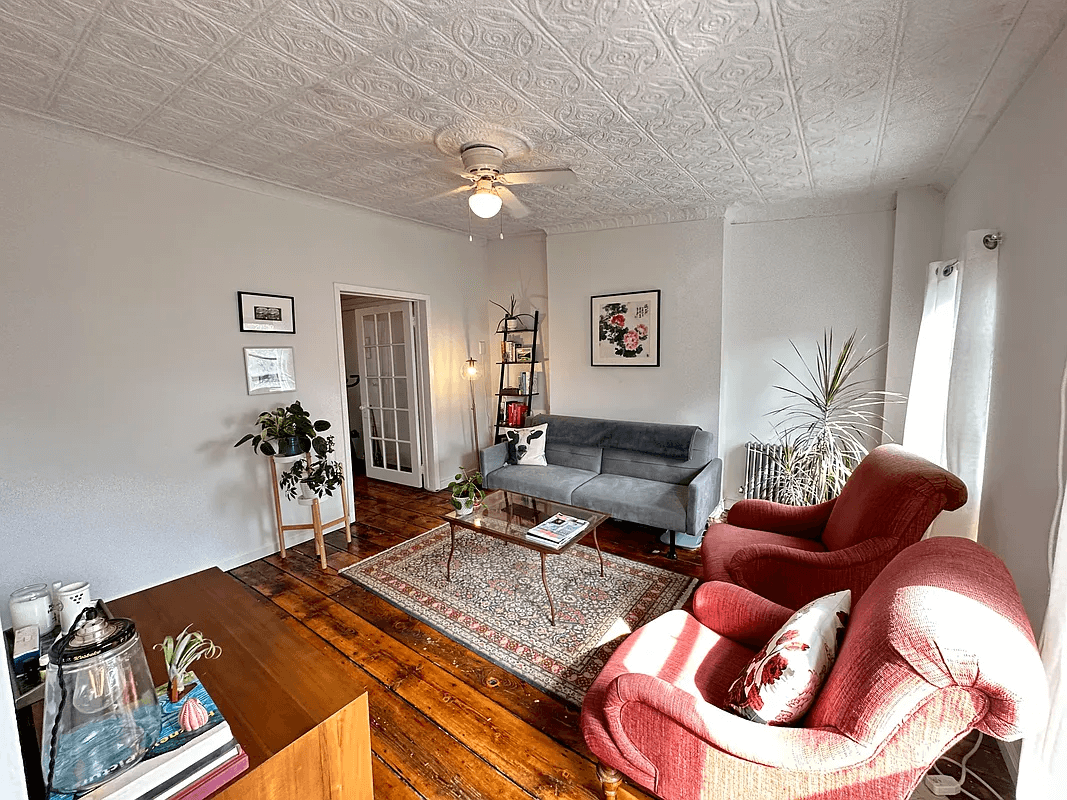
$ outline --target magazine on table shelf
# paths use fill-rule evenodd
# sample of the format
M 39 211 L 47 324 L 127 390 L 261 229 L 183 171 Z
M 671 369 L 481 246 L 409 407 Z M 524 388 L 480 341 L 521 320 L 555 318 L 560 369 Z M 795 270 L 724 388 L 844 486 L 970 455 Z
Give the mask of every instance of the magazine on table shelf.
M 528 530 L 527 537 L 537 540 L 554 547 L 559 548 L 566 544 L 586 529 L 590 525 L 588 521 L 564 514 L 558 513 Z
M 49 800 L 177 800 L 199 800 L 217 789 L 248 768 L 248 759 L 213 700 L 193 673 L 187 673 L 185 681 L 196 684 L 176 703 L 169 702 L 166 683 L 156 689 L 162 717 L 161 735 L 140 763 L 113 779 L 87 792 L 75 795 L 52 793 Z M 207 724 L 191 732 L 181 730 L 178 719 L 182 705 L 188 698 L 197 698 L 208 714 Z

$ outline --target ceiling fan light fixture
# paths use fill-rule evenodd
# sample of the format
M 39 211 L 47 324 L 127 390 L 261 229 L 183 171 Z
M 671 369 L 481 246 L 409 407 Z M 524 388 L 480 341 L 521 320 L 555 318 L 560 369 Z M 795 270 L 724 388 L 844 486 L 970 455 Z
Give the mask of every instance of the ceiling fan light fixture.
M 500 211 L 502 204 L 502 200 L 491 187 L 479 187 L 468 199 L 469 208 L 477 216 L 484 219 L 489 219 L 495 216 Z

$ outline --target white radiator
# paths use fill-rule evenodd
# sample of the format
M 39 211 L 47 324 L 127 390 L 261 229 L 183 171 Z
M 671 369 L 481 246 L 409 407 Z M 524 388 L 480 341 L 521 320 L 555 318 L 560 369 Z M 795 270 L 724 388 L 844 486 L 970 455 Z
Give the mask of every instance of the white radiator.
M 781 459 L 783 452 L 783 446 L 749 441 L 746 445 L 746 467 L 744 493 L 745 497 L 780 502 L 780 494 L 782 490 L 782 470 Z

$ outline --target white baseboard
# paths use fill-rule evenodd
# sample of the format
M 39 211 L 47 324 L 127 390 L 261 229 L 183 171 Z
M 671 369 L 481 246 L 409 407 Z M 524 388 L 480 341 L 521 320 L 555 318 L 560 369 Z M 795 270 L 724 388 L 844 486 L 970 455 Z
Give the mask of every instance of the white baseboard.
M 1017 785 L 1018 779 L 1022 740 L 1017 740 L 1013 742 L 1006 742 L 998 740 L 998 744 L 1013 783 Z
M 218 568 L 224 572 L 260 559 L 278 552 L 278 544 L 276 536 L 261 547 L 249 552 L 223 560 L 218 564 Z M 314 531 L 297 531 L 295 532 L 287 532 L 286 539 L 286 546 L 287 550 L 314 538 Z

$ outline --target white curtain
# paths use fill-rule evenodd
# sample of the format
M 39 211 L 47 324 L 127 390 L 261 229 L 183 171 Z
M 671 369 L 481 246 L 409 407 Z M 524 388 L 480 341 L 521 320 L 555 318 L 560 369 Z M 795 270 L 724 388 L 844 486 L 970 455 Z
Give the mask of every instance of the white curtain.
M 1067 415 L 1067 363 L 1061 384 L 1058 480 L 1059 496 L 1049 540 L 1050 574 L 1050 597 L 1043 625 L 1040 646 L 1049 686 L 1051 712 L 1046 727 L 1036 735 L 1024 738 L 1020 760 L 1017 796 L 1020 800 L 1042 800 L 1059 795 L 1067 784 L 1067 521 L 1064 512 L 1065 496 L 1063 460 L 1065 419 Z
M 956 262 L 936 262 L 930 265 L 905 420 L 903 447 L 939 464 L 960 477 L 968 487 L 968 503 L 956 512 L 941 513 L 931 527 L 930 535 L 955 535 L 976 539 L 984 471 L 992 363 L 995 335 L 998 251 L 986 248 L 981 239 L 991 231 L 970 231 L 963 240 L 962 255 Z

